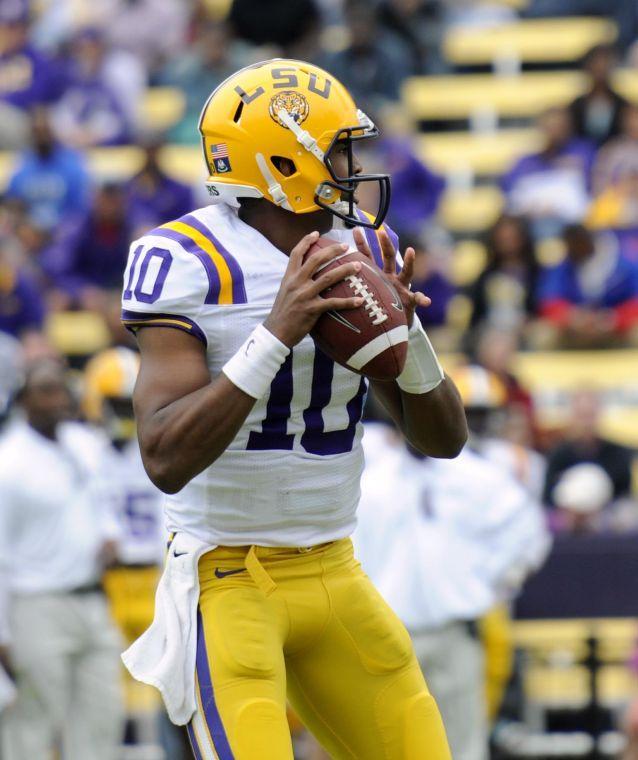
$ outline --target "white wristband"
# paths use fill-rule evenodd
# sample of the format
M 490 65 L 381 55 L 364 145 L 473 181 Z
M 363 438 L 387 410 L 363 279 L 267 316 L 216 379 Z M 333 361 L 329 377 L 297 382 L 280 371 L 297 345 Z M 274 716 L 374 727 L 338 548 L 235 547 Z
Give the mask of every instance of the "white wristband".
M 261 323 L 253 331 L 245 342 L 224 366 L 221 371 L 241 390 L 256 399 L 262 398 L 269 389 L 274 377 L 290 352 L 289 348 L 264 327 Z
M 400 389 L 408 393 L 419 395 L 430 391 L 437 387 L 444 378 L 444 374 L 430 341 L 417 316 L 414 314 L 414 320 L 408 334 L 408 349 L 405 367 L 397 379 L 397 383 Z

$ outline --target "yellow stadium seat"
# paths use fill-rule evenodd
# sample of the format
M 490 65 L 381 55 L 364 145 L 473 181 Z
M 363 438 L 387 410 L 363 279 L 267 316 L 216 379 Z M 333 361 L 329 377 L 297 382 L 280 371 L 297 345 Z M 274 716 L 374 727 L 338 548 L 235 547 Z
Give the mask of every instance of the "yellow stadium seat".
M 617 35 L 616 25 L 607 19 L 580 17 L 549 19 L 529 19 L 508 23 L 477 31 L 476 27 L 459 25 L 452 27 L 445 37 L 443 49 L 447 59 L 457 65 L 485 65 L 504 59 L 526 62 L 543 63 L 555 62 L 559 63 L 576 61 L 596 44 L 613 42 Z
M 177 88 L 167 87 L 153 87 L 148 89 L 141 106 L 141 112 L 139 116 L 141 125 L 151 125 L 153 130 L 162 131 L 170 128 L 182 118 L 185 108 L 185 98 L 183 92 Z
M 443 197 L 439 211 L 439 217 L 443 225 L 452 232 L 459 233 L 465 233 L 483 231 L 496 221 L 503 208 L 503 195 L 497 187 L 489 186 L 483 186 L 467 190 L 463 189 L 448 188 Z
M 438 171 L 449 173 L 470 171 L 475 175 L 498 175 L 504 173 L 516 159 L 527 153 L 540 150 L 542 138 L 537 129 L 505 129 L 485 133 L 461 131 L 422 135 L 417 139 L 418 151 L 423 160 Z
M 539 426 L 546 428 L 562 427 L 567 423 L 569 410 L 568 397 L 575 390 L 581 388 L 595 388 L 607 395 L 601 422 L 601 433 L 618 442 L 634 447 L 638 445 L 638 409 L 632 401 L 635 395 L 635 379 L 638 374 L 638 350 L 626 350 L 547 352 L 530 352 L 517 354 L 513 372 L 538 400 L 536 411 Z
M 484 245 L 478 241 L 474 240 L 465 240 L 458 243 L 455 247 L 451 263 L 451 278 L 454 284 L 460 287 L 464 287 L 473 283 L 485 267 L 487 260 L 487 253 Z
M 416 120 L 474 119 L 484 114 L 495 114 L 502 117 L 532 118 L 551 106 L 565 105 L 580 94 L 586 86 L 586 80 L 583 74 L 577 71 L 560 71 L 556 72 L 525 72 L 521 74 L 508 76 L 498 76 L 490 74 L 477 74 L 411 77 L 403 85 L 403 99 L 409 114 Z M 622 94 L 630 100 L 638 101 L 638 78 L 633 70 L 618 70 L 614 77 L 614 84 Z
M 109 331 L 104 319 L 99 313 L 88 311 L 78 311 L 74 312 L 56 312 L 49 315 L 45 329 L 47 335 L 57 350 L 64 355 L 73 356 L 85 356 L 96 352 L 108 346 L 110 341 Z

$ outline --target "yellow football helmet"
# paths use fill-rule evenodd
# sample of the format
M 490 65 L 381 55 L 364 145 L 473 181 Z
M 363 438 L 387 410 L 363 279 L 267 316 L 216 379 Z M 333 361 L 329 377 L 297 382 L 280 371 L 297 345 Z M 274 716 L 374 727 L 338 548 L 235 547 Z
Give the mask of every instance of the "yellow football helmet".
M 132 401 L 133 392 L 140 364 L 139 355 L 130 349 L 122 347 L 105 349 L 93 357 L 86 366 L 84 377 L 83 410 L 88 420 L 104 427 L 107 433 L 113 441 L 127 441 L 135 435 L 135 425 Z
M 496 374 L 478 365 L 464 365 L 453 370 L 450 374 L 460 394 L 465 409 L 498 409 L 504 406 L 507 400 L 507 391 L 503 383 Z
M 352 145 L 355 140 L 377 137 L 378 131 L 370 119 L 358 109 L 348 91 L 330 74 L 311 64 L 295 60 L 273 59 L 246 67 L 229 77 L 214 90 L 203 109 L 199 124 L 205 160 L 209 175 L 207 186 L 210 195 L 223 201 L 249 197 L 263 198 L 293 213 L 302 214 L 325 209 L 351 225 L 378 228 L 384 220 L 390 201 L 390 177 L 382 174 L 355 174 Z M 364 182 L 378 183 L 379 205 L 372 221 L 360 219 L 355 210 L 357 185 Z M 348 174 L 342 177 L 334 168 L 333 159 L 337 151 L 347 150 Z M 292 174 L 282 172 L 282 158 L 292 163 Z

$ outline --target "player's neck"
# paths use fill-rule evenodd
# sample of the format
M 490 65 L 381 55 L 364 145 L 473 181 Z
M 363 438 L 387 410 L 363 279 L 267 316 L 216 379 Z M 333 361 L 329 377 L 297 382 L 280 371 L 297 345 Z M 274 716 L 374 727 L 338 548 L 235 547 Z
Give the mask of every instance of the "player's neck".
M 246 203 L 242 202 L 239 212 L 240 219 L 263 235 L 270 243 L 288 256 L 304 235 L 317 230 L 322 234 L 329 232 L 332 227 L 333 216 L 328 212 L 322 210 L 305 214 L 296 214 L 276 206 L 267 201 L 262 200 Z

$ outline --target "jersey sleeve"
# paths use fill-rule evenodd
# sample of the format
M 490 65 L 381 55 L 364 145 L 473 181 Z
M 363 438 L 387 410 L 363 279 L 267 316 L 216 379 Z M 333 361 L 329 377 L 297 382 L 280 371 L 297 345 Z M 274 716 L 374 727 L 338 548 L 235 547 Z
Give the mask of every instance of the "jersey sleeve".
M 160 228 L 132 242 L 124 275 L 124 287 L 122 297 L 122 323 L 133 332 L 144 326 L 170 327 L 190 333 L 206 344 L 206 336 L 199 323 L 200 313 L 205 305 L 219 303 L 220 288 L 218 274 L 211 259 L 204 251 L 193 245 L 187 247 L 179 241 L 170 237 Z

